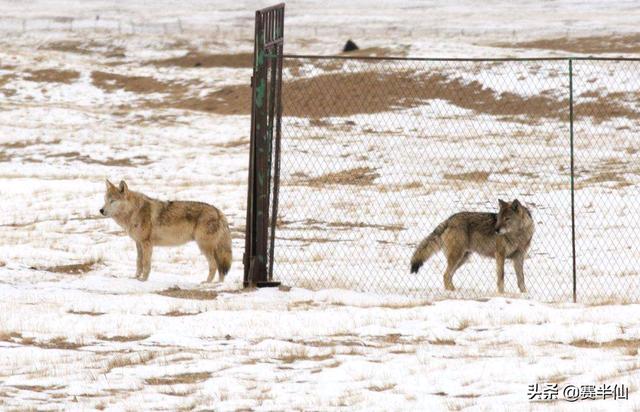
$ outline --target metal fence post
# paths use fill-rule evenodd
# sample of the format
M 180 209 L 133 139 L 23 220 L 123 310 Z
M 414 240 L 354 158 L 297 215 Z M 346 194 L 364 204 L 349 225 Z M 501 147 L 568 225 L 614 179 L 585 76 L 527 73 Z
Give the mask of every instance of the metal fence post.
M 569 66 L 569 105 L 570 145 L 570 172 L 571 188 L 570 186 L 571 194 L 571 217 L 572 239 L 572 263 L 573 285 L 573 302 L 576 303 L 577 299 L 577 288 L 576 265 L 576 255 L 575 232 L 575 201 L 574 170 L 574 115 L 573 111 L 574 107 L 573 100 L 573 60 L 570 58 L 568 62 Z
M 277 286 L 280 282 L 272 282 L 270 276 L 273 259 L 269 252 L 273 253 L 273 238 L 275 234 L 275 224 L 277 205 L 277 188 L 271 189 L 272 183 L 277 185 L 277 167 L 272 177 L 274 137 L 277 143 L 275 156 L 279 156 L 280 110 L 280 91 L 284 14 L 284 4 L 280 4 L 256 12 L 253 68 L 250 155 L 245 252 L 243 257 L 244 265 L 244 286 Z M 273 213 L 270 213 L 270 201 L 273 195 Z M 276 126 L 276 135 L 274 136 L 274 126 Z

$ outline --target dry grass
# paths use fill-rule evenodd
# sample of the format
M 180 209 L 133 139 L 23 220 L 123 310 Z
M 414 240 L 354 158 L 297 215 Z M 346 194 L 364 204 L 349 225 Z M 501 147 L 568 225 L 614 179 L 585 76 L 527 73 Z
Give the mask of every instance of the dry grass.
M 156 293 L 157 294 L 174 298 L 186 299 L 203 300 L 213 300 L 217 298 L 218 294 L 216 291 L 210 290 L 186 289 L 182 289 L 176 286 Z
M 48 82 L 69 84 L 75 81 L 80 77 L 80 73 L 76 71 L 71 70 L 43 69 L 42 70 L 26 71 L 25 79 L 30 81 L 37 82 Z
M 150 385 L 165 385 L 188 384 L 196 384 L 205 381 L 211 377 L 211 372 L 198 372 L 196 373 L 185 373 L 177 375 L 168 376 L 162 377 L 157 377 L 145 379 L 145 382 Z
M 82 154 L 76 151 L 70 151 L 72 152 L 67 152 L 51 154 L 46 155 L 47 158 L 63 158 L 67 161 L 76 161 L 88 164 L 97 164 L 106 166 L 129 167 L 134 167 L 143 166 L 152 163 L 150 159 L 144 155 L 128 156 L 130 157 L 118 158 L 96 159 L 90 156 Z
M 193 316 L 201 313 L 203 312 L 185 312 L 178 310 L 173 310 L 160 314 L 163 316 L 176 317 Z
M 131 354 L 117 354 L 110 359 L 105 366 L 104 374 L 107 373 L 114 369 L 126 367 L 146 364 L 161 355 L 161 352 L 151 351 L 142 351 L 138 352 L 135 352 Z
M 444 178 L 448 180 L 459 180 L 475 182 L 486 182 L 491 173 L 483 171 L 474 171 L 472 172 L 463 173 L 455 174 L 444 174 Z
M 81 343 L 70 342 L 66 340 L 66 337 L 60 336 L 52 339 L 48 341 L 37 341 L 33 338 L 23 338 L 19 343 L 25 346 L 31 346 L 48 349 L 75 350 L 85 345 Z
M 368 390 L 377 392 L 381 392 L 393 389 L 398 385 L 394 383 L 386 383 L 384 384 L 376 385 L 372 385 L 366 388 L 368 389 Z
M 636 339 L 634 340 L 616 339 L 611 341 L 601 342 L 596 342 L 581 339 L 570 342 L 569 345 L 581 348 L 587 348 L 610 349 L 627 349 L 625 350 L 635 349 L 637 354 L 637 350 L 640 346 L 640 340 Z
M 433 345 L 437 345 L 452 346 L 456 345 L 456 344 L 455 340 L 449 339 L 442 339 L 438 338 L 434 340 L 430 340 L 427 342 Z
M 59 390 L 67 387 L 64 385 L 54 385 L 50 386 L 34 385 L 12 385 L 12 387 L 17 389 L 35 392 L 43 392 L 55 390 Z
M 120 335 L 110 336 L 99 334 L 95 337 L 100 340 L 112 342 L 124 342 L 139 341 L 147 339 L 151 335 L 130 335 L 124 336 Z
M 448 329 L 456 331 L 460 331 L 464 330 L 470 326 L 472 325 L 472 324 L 471 320 L 467 318 L 462 318 L 464 319 L 458 319 L 456 324 L 457 325 L 448 327 Z
M 31 269 L 36 270 L 46 271 L 54 273 L 61 273 L 77 275 L 86 273 L 94 270 L 95 266 L 102 263 L 102 259 L 93 259 L 88 261 L 79 263 L 63 265 L 45 266 L 35 267 L 31 267 Z
M 356 168 L 330 173 L 315 177 L 311 177 L 304 179 L 300 179 L 297 183 L 302 183 L 309 186 L 318 187 L 329 185 L 350 185 L 361 186 L 372 185 L 375 179 L 381 176 L 375 172 L 376 169 L 369 167 L 359 167 Z
M 575 38 L 565 37 L 556 38 L 514 43 L 498 43 L 493 46 L 500 47 L 551 50 L 590 54 L 613 53 L 640 53 L 640 34 L 630 34 L 628 35 L 619 35 L 579 37 Z
M 85 311 L 68 310 L 67 313 L 77 315 L 96 316 L 101 316 L 105 314 L 105 312 Z

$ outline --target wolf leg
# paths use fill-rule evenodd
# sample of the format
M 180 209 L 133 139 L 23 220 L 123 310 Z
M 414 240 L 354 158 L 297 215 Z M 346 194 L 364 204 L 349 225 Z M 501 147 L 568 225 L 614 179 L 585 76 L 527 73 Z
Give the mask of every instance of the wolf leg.
M 143 272 L 143 255 L 142 246 L 141 242 L 136 242 L 137 255 L 136 268 L 136 279 L 140 278 Z
M 516 273 L 518 287 L 521 293 L 526 293 L 526 289 L 523 268 L 525 255 L 521 253 L 519 253 L 513 257 L 513 263 L 514 269 Z
M 445 288 L 448 290 L 453 291 L 455 290 L 452 280 L 454 274 L 459 267 L 466 261 L 468 257 L 468 253 L 461 249 L 453 248 L 447 251 L 447 267 L 443 276 Z
M 208 262 L 209 267 L 209 271 L 207 279 L 203 283 L 212 283 L 217 270 L 217 266 L 214 254 L 214 248 L 212 244 L 211 240 L 206 237 L 202 237 L 197 239 L 195 239 L 202 253 L 206 258 Z M 222 274 L 220 274 L 221 279 L 222 281 Z
M 496 260 L 497 280 L 497 287 L 499 293 L 504 293 L 504 267 L 505 257 L 504 253 L 498 250 L 495 256 Z
M 148 279 L 151 267 L 151 263 L 152 251 L 153 247 L 151 243 L 147 241 L 145 242 L 141 242 L 142 256 L 142 274 L 138 280 L 145 281 Z

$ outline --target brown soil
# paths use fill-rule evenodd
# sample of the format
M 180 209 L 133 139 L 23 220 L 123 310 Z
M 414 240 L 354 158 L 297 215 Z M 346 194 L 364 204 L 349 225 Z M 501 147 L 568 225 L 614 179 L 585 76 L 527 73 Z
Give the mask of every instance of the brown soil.
M 31 269 L 40 270 L 56 273 L 77 274 L 83 274 L 89 272 L 94 269 L 95 265 L 99 264 L 101 262 L 98 260 L 92 260 L 76 264 L 61 265 L 42 267 L 31 267 Z
M 522 121 L 537 121 L 545 118 L 566 119 L 569 111 L 567 98 L 557 98 L 549 93 L 528 97 L 506 92 L 498 93 L 476 81 L 465 83 L 459 78 L 452 78 L 439 73 L 423 74 L 410 70 L 390 72 L 378 72 L 374 71 L 329 73 L 309 78 L 292 79 L 283 83 L 283 99 L 284 115 L 317 119 L 329 117 L 376 113 L 416 107 L 434 99 L 440 99 L 462 108 L 489 115 L 512 118 Z M 199 85 L 162 81 L 146 76 L 128 76 L 96 71 L 92 73 L 93 84 L 109 92 L 120 89 L 143 94 L 160 93 L 168 95 L 162 100 L 144 101 L 143 105 L 150 108 L 171 108 L 207 112 L 225 115 L 250 115 L 251 91 L 249 84 L 227 86 L 203 96 L 189 95 L 190 87 L 197 89 Z M 576 119 L 585 116 L 600 122 L 616 117 L 640 118 L 640 111 L 634 109 L 633 102 L 638 100 L 635 94 L 612 93 L 608 94 L 589 94 L 588 101 L 579 101 L 575 106 Z
M 44 49 L 68 53 L 72 53 L 85 55 L 92 54 L 100 54 L 107 58 L 116 57 L 125 57 L 125 49 L 122 47 L 101 43 L 94 41 L 85 42 L 77 41 L 58 41 L 49 43 L 42 47 Z
M 640 53 L 640 34 L 632 34 L 630 35 L 606 36 L 596 36 L 572 38 L 567 37 L 548 39 L 541 39 L 533 41 L 514 43 L 503 43 L 493 44 L 497 47 L 554 50 L 590 54 L 613 53 Z
M 210 93 L 203 97 L 187 97 L 179 98 L 171 102 L 162 102 L 158 103 L 159 108 L 168 106 L 179 109 L 209 112 L 224 115 L 242 115 L 250 113 L 251 101 L 251 89 L 249 85 L 228 86 L 220 90 Z M 151 103 L 152 107 L 155 104 Z
M 315 177 L 303 179 L 299 182 L 307 185 L 316 187 L 328 185 L 355 185 L 360 186 L 371 185 L 375 179 L 379 177 L 379 174 L 375 172 L 375 169 L 368 167 L 359 167 L 338 172 L 330 173 Z
M 182 289 L 178 287 L 173 287 L 156 293 L 160 295 L 176 298 L 186 299 L 205 300 L 213 300 L 217 298 L 218 292 L 211 290 L 206 290 Z
M 410 70 L 400 72 L 362 72 L 338 74 L 326 74 L 311 78 L 291 81 L 284 87 L 285 115 L 305 117 L 349 116 L 354 114 L 384 112 L 399 108 L 411 108 L 423 104 L 430 99 L 442 99 L 460 107 L 498 116 L 512 116 L 523 115 L 537 117 L 555 117 L 568 111 L 568 101 L 560 101 L 543 95 L 526 98 L 512 93 L 503 93 L 498 95 L 491 89 L 478 82 L 463 83 L 460 79 L 455 78 L 451 79 L 442 74 L 418 75 Z
M 76 71 L 70 70 L 43 69 L 41 70 L 27 71 L 26 74 L 25 79 L 30 81 L 37 82 L 50 82 L 70 84 L 79 78 L 80 74 Z
M 195 51 L 191 51 L 185 55 L 179 57 L 160 60 L 152 60 L 147 63 L 160 67 L 172 67 L 191 68 L 198 67 L 205 68 L 218 67 L 241 68 L 248 68 L 252 67 L 253 53 L 223 54 L 209 54 Z
M 94 71 L 91 75 L 93 84 L 97 87 L 101 88 L 106 91 L 112 91 L 122 89 L 130 92 L 146 94 L 155 93 L 184 94 L 188 89 L 187 86 L 173 82 L 166 82 L 160 81 L 152 77 L 144 76 L 128 76 L 98 71 Z

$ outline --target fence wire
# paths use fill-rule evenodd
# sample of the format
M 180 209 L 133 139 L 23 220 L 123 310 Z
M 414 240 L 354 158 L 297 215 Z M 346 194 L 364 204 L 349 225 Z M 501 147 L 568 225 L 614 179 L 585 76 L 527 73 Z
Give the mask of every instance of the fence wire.
M 496 261 L 475 255 L 454 275 L 455 292 L 445 291 L 442 277 L 447 263 L 441 251 L 432 257 L 416 274 L 409 274 L 409 261 L 418 243 L 451 214 L 462 211 L 498 212 L 498 199 L 518 199 L 532 211 L 536 231 L 524 267 L 528 296 L 544 301 L 570 301 L 573 290 L 571 196 L 570 85 L 568 60 L 502 61 L 466 61 L 333 59 L 286 57 L 283 82 L 282 149 L 279 205 L 274 256 L 274 279 L 290 284 L 312 288 L 343 288 L 383 293 L 398 293 L 433 297 L 476 297 L 496 294 Z M 579 301 L 638 300 L 640 233 L 637 199 L 640 170 L 637 165 L 640 81 L 637 61 L 573 61 L 573 84 L 577 286 Z M 505 288 L 508 294 L 519 295 L 513 267 L 508 260 L 505 266 Z

